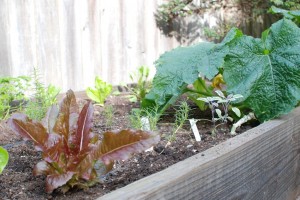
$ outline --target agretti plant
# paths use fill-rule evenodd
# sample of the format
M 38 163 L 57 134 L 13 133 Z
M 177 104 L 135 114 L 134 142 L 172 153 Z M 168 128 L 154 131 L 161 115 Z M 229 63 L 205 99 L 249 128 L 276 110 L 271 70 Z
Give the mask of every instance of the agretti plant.
M 168 106 L 172 105 L 181 94 L 188 92 L 194 92 L 199 94 L 203 97 L 214 96 L 214 92 L 204 89 L 193 91 L 187 86 L 194 83 L 199 78 L 211 80 L 221 73 L 226 84 L 226 89 L 222 89 L 226 95 L 233 94 L 239 94 L 243 96 L 237 103 L 242 107 L 254 112 L 257 119 L 261 122 L 263 122 L 289 112 L 298 104 L 300 97 L 300 30 L 294 22 L 285 18 L 273 24 L 269 29 L 262 33 L 262 38 L 255 38 L 245 35 L 238 29 L 232 29 L 227 35 L 221 43 L 215 44 L 206 42 L 187 47 L 180 47 L 165 53 L 156 61 L 157 72 L 153 80 L 153 87 L 142 103 L 143 107 L 159 106 L 159 112 L 163 113 Z
M 99 140 L 98 135 L 94 135 L 91 131 L 93 116 L 93 105 L 88 101 L 80 111 L 73 92 L 69 90 L 58 108 L 55 104 L 50 108 L 42 123 L 29 119 L 25 114 L 19 113 L 13 114 L 8 123 L 15 133 L 20 135 L 25 139 L 33 140 L 36 150 L 41 151 L 44 160 L 36 164 L 33 171 L 34 175 L 46 174 L 46 190 L 49 194 L 55 189 L 59 188 L 63 193 L 74 187 L 85 188 L 93 185 L 98 182 L 97 173 L 95 167 L 95 163 L 100 161 L 105 167 L 107 172 L 111 170 L 115 160 L 126 160 L 132 153 L 139 152 L 147 149 L 160 140 L 159 135 L 152 132 L 141 131 L 137 130 L 123 130 L 116 132 L 110 131 L 103 133 L 103 139 Z

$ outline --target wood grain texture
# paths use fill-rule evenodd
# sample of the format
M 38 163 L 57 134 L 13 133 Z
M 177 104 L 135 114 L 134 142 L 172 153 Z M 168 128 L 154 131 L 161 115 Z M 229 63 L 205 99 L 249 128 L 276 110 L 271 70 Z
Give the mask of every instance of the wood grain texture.
M 120 0 L 44 0 L 40 1 L 28 0 L 0 0 L 0 23 L 1 27 L 0 36 L 0 76 L 9 76 L 30 75 L 33 71 L 33 67 L 39 67 L 40 71 L 44 78 L 42 81 L 46 84 L 53 84 L 62 88 L 62 92 L 72 89 L 76 91 L 83 90 L 89 86 L 93 86 L 95 75 L 99 76 L 106 81 L 114 85 L 130 82 L 129 73 L 135 70 L 142 65 L 150 66 L 153 76 L 155 71 L 153 63 L 163 52 L 188 43 L 203 41 L 199 34 L 203 24 L 210 24 L 211 20 L 217 17 L 213 15 L 199 20 L 193 20 L 192 24 L 185 23 L 184 26 L 193 27 L 190 32 L 197 30 L 197 35 L 191 41 L 187 40 L 184 42 L 177 38 L 164 36 L 156 26 L 154 14 L 158 5 L 164 2 L 164 0 L 130 0 L 126 1 Z M 182 26 L 179 30 L 186 28 Z
M 69 89 L 82 90 L 89 86 L 93 86 L 95 76 L 98 75 L 103 79 L 115 85 L 124 82 L 130 82 L 129 74 L 143 64 L 152 67 L 152 75 L 155 71 L 153 64 L 160 54 L 179 45 L 179 41 L 160 35 L 160 30 L 156 27 L 154 15 L 157 6 L 162 0 L 145 1 L 141 0 L 131 0 L 127 2 L 116 0 L 77 0 L 73 1 L 65 0 L 45 0 L 41 1 L 25 0 L 0 0 L 0 23 L 1 27 L 0 36 L 0 76 L 8 76 L 31 75 L 34 67 L 39 67 L 46 84 L 51 83 L 62 88 L 62 93 Z M 162 46 L 165 41 L 172 41 Z
M 300 108 L 297 108 L 290 114 L 279 119 L 269 121 L 210 149 L 176 164 L 160 172 L 133 183 L 123 188 L 117 190 L 98 199 L 98 200 L 121 199 L 152 199 L 199 199 L 203 200 L 212 199 L 236 200 L 245 199 L 258 200 L 262 199 L 269 200 L 288 200 L 296 199 L 300 184 L 300 170 L 299 166 L 300 144 Z
M 33 67 L 39 67 L 45 84 L 53 84 L 62 88 L 62 92 L 72 89 L 76 91 L 83 90 L 92 85 L 96 75 L 114 85 L 130 82 L 129 74 L 143 64 L 151 67 L 151 76 L 155 73 L 154 61 L 163 53 L 180 45 L 192 44 L 205 40 L 204 27 L 213 27 L 222 21 L 227 14 L 229 16 L 237 12 L 225 12 L 223 8 L 209 11 L 202 15 L 192 15 L 184 19 L 180 18 L 172 26 L 177 34 L 173 37 L 165 36 L 156 25 L 154 14 L 160 4 L 165 3 L 165 0 L 72 0 L 0 0 L 0 76 L 9 76 L 30 75 L 33 71 Z M 251 25 L 252 29 L 261 31 L 263 25 L 259 22 Z

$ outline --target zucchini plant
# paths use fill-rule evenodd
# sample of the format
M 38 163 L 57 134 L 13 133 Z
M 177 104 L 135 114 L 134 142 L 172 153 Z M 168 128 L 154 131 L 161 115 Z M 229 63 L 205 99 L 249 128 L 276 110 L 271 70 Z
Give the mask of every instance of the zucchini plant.
M 153 87 L 143 100 L 142 105 L 144 107 L 158 106 L 160 115 L 171 105 L 175 102 L 178 97 L 184 93 L 191 92 L 201 95 L 202 98 L 214 96 L 213 90 L 208 90 L 209 87 L 199 87 L 198 90 L 188 87 L 200 78 L 205 83 L 205 79 L 212 80 L 219 75 L 223 77 L 226 87 L 223 88 L 223 92 L 227 95 L 232 94 L 239 94 L 244 97 L 235 102 L 242 108 L 245 108 L 255 113 L 255 117 L 261 122 L 263 122 L 289 112 L 297 105 L 300 99 L 300 29 L 294 22 L 289 19 L 285 18 L 273 24 L 270 28 L 263 32 L 261 38 L 255 38 L 245 35 L 239 30 L 235 28 L 230 31 L 221 43 L 216 44 L 212 43 L 201 43 L 187 47 L 180 47 L 165 53 L 156 61 L 157 72 L 153 80 Z

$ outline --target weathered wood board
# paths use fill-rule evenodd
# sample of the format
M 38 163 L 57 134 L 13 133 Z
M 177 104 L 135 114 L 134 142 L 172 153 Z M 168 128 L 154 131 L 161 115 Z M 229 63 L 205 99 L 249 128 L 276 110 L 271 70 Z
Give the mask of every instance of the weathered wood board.
M 99 198 L 97 200 L 133 199 L 131 200 L 144 199 L 160 199 L 183 199 L 187 200 L 192 199 L 207 200 L 211 199 L 216 200 L 234 200 L 247 199 L 258 200 L 262 199 L 269 200 L 295 200 L 300 191 L 300 174 L 299 165 L 300 161 L 299 157 L 300 153 L 300 108 L 296 108 L 293 112 L 286 116 L 261 124 L 261 125 L 212 148 L 178 163 L 160 172 L 135 182 L 127 186 Z
M 191 15 L 186 18 L 182 18 L 172 25 L 173 29 L 172 33 L 178 33 L 173 37 L 164 35 L 156 25 L 155 15 L 158 6 L 166 2 L 163 0 L 81 0 L 0 0 L 0 76 L 9 76 L 30 75 L 33 71 L 33 67 L 39 67 L 40 71 L 43 76 L 45 84 L 52 84 L 61 87 L 64 92 L 69 89 L 82 90 L 92 85 L 96 74 L 111 84 L 117 85 L 123 82 L 130 83 L 129 73 L 144 65 L 151 67 L 151 76 L 155 71 L 153 63 L 161 54 L 178 46 L 191 44 L 203 41 L 206 37 L 204 27 L 213 27 L 224 22 L 224 17 L 228 15 L 237 14 L 237 5 L 226 8 L 222 6 L 218 9 L 207 10 L 204 15 Z M 260 33 L 266 25 L 262 26 L 267 19 L 256 23 L 251 23 L 249 28 L 245 29 L 247 31 L 251 30 Z M 204 4 L 199 0 L 194 0 L 197 5 Z

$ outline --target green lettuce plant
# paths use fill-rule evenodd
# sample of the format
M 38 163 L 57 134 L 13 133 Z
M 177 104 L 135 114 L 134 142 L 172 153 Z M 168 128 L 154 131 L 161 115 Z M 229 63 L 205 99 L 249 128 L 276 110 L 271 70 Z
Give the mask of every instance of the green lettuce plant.
M 141 101 L 150 90 L 151 86 L 151 82 L 149 79 L 150 72 L 150 68 L 146 66 L 140 66 L 135 72 L 130 74 L 130 79 L 133 83 L 137 83 L 131 87 L 126 87 L 130 92 L 132 94 L 128 95 L 130 101 L 133 102 Z
M 9 159 L 9 155 L 7 151 L 2 147 L 0 145 L 0 175 L 7 164 Z
M 86 93 L 90 99 L 91 99 L 97 103 L 98 105 L 103 106 L 105 100 L 111 92 L 112 90 L 112 85 L 102 80 L 97 76 L 95 78 L 95 87 L 93 88 L 89 87 L 86 89 Z
M 8 124 L 14 132 L 20 135 L 26 140 L 30 140 L 34 142 L 36 150 L 42 151 L 42 156 L 44 160 L 36 164 L 33 171 L 33 175 L 46 175 L 46 190 L 49 194 L 55 189 L 59 188 L 61 191 L 65 192 L 74 187 L 85 188 L 92 186 L 98 182 L 98 176 L 103 174 L 95 169 L 95 163 L 101 163 L 105 166 L 106 172 L 111 170 L 115 160 L 125 160 L 130 157 L 132 153 L 144 151 L 160 140 L 159 135 L 150 132 L 135 130 L 108 131 L 103 134 L 103 140 L 99 139 L 98 135 L 93 134 L 91 130 L 93 123 L 93 105 L 88 101 L 80 111 L 73 91 L 69 90 L 58 108 L 55 104 L 48 110 L 47 114 L 42 123 L 30 119 L 24 114 L 20 113 L 16 113 L 8 120 Z
M 300 69 L 300 30 L 295 23 L 290 20 L 285 18 L 273 24 L 270 28 L 263 32 L 262 38 L 254 38 L 250 36 L 243 35 L 241 31 L 237 29 L 232 29 L 221 43 L 217 44 L 209 43 L 201 43 L 187 47 L 180 47 L 164 54 L 156 61 L 157 72 L 153 80 L 153 87 L 142 103 L 143 107 L 159 106 L 160 113 L 163 113 L 166 108 L 174 103 L 178 97 L 189 90 L 188 85 L 193 83 L 198 79 L 199 75 L 204 78 L 211 80 L 219 74 L 223 75 L 226 86 L 223 90 L 227 95 L 232 94 L 239 94 L 243 96 L 237 103 L 242 107 L 254 112 L 257 119 L 261 122 L 269 120 L 283 114 L 290 112 L 298 103 L 300 99 L 300 83 L 299 79 Z M 214 96 L 204 91 L 199 91 L 204 96 Z

